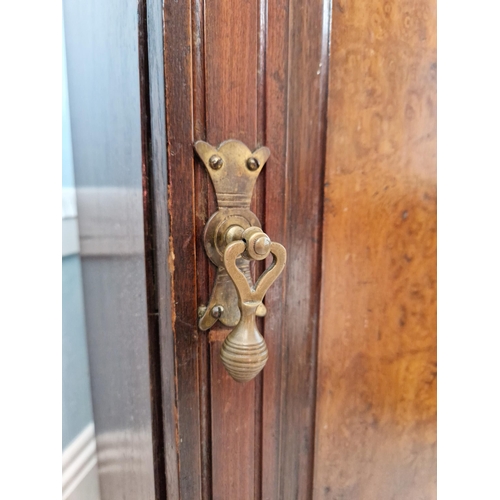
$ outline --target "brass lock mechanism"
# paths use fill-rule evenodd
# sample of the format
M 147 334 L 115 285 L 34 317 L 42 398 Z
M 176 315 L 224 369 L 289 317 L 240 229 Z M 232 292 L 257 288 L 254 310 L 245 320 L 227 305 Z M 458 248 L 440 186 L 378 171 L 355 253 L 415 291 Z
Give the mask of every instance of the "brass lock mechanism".
M 256 316 L 265 316 L 266 309 L 262 301 L 268 289 L 281 273 L 286 263 L 286 250 L 282 245 L 274 242 L 263 232 L 259 220 L 249 208 L 255 182 L 270 154 L 269 148 L 262 147 L 252 153 L 242 142 L 229 139 L 216 148 L 203 141 L 196 141 L 195 149 L 208 171 L 216 192 L 218 209 L 207 222 L 204 231 L 204 244 L 208 257 L 217 267 L 217 273 L 208 306 L 199 307 L 199 329 L 204 330 L 211 328 L 217 320 L 226 326 L 235 328 L 226 336 L 221 349 L 221 359 L 229 374 L 238 382 L 245 382 L 254 378 L 263 368 L 268 358 L 267 346 L 256 325 Z M 273 261 L 256 282 L 252 283 L 249 264 L 251 260 L 265 260 L 269 255 L 273 255 Z

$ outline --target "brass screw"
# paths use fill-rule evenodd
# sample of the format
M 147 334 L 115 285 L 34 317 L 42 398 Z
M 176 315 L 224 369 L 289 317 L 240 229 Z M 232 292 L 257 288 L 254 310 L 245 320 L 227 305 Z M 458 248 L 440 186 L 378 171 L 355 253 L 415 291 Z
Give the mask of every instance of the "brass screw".
M 215 170 L 219 170 L 223 165 L 223 162 L 222 158 L 216 155 L 212 155 L 214 156 L 210 157 L 209 162 L 210 167 Z
M 224 309 L 223 307 L 219 305 L 216 305 L 212 308 L 211 313 L 211 314 L 214 318 L 219 319 L 222 315 L 224 311 Z
M 252 157 L 251 157 L 247 160 L 246 164 L 248 169 L 252 171 L 253 171 L 257 170 L 260 166 L 260 164 L 259 162 L 256 158 Z

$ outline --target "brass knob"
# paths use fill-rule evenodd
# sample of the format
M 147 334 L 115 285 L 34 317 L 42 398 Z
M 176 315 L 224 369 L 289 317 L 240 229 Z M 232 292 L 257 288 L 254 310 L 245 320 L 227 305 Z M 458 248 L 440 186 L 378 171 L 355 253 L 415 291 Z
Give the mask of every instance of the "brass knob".
M 264 367 L 268 358 L 268 350 L 264 339 L 258 329 L 256 323 L 256 313 L 268 289 L 281 273 L 286 263 L 286 249 L 281 245 L 272 241 L 258 228 L 249 228 L 243 234 L 243 240 L 232 242 L 226 247 L 223 258 L 226 271 L 234 284 L 238 295 L 238 305 L 241 312 L 240 321 L 227 337 L 223 343 L 220 356 L 225 367 L 233 379 L 239 382 L 245 382 L 254 378 Z M 236 260 L 246 253 L 251 255 L 255 253 L 261 259 L 266 257 L 270 252 L 273 256 L 273 261 L 269 267 L 260 277 L 255 284 L 251 285 L 236 264 Z
M 271 239 L 264 233 L 260 227 L 253 226 L 248 228 L 241 233 L 241 238 L 246 244 L 246 248 L 241 257 L 251 260 L 263 260 L 270 254 Z

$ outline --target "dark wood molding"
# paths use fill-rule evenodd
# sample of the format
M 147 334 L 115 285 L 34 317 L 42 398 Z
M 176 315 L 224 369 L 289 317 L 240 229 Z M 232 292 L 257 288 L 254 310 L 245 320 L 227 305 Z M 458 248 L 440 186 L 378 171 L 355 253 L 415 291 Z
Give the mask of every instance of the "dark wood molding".
M 163 357 L 172 343 L 171 357 L 175 354 L 175 400 L 164 406 L 165 440 L 177 431 L 178 456 L 174 458 L 165 446 L 168 494 L 175 498 L 239 497 L 288 498 L 311 491 L 313 459 L 316 351 L 319 307 L 322 205 L 329 34 L 329 3 L 321 0 L 304 5 L 296 0 L 233 4 L 217 1 L 206 3 L 197 0 L 190 3 L 165 3 L 163 30 L 165 85 L 165 136 L 168 171 L 168 202 L 161 165 L 151 168 L 161 184 L 155 193 L 156 269 L 158 287 L 166 286 L 170 269 L 171 303 L 167 303 L 161 290 L 163 308 L 172 310 L 172 331 L 166 325 L 158 327 L 162 350 L 163 398 L 173 397 L 165 389 L 172 374 L 163 364 L 173 359 Z M 238 385 L 228 376 L 218 358 L 223 331 L 218 327 L 208 335 L 197 330 L 197 306 L 207 302 L 214 271 L 201 244 L 202 227 L 216 207 L 213 189 L 203 168 L 194 157 L 193 142 L 200 139 L 217 144 L 228 138 L 240 139 L 254 149 L 264 144 L 271 148 L 271 157 L 257 184 L 252 207 L 273 239 L 286 244 L 291 258 L 284 276 L 271 288 L 265 300 L 270 312 L 261 325 L 271 354 L 263 375 L 248 384 Z M 178 490 L 169 474 L 169 460 L 178 460 Z M 223 472 L 229 466 L 246 472 L 235 476 Z M 148 7 L 155 8 L 158 17 L 158 3 L 149 0 Z M 159 307 L 160 322 L 169 315 Z M 168 204 L 169 227 L 163 213 Z M 238 431 L 231 430 L 237 421 Z
M 162 292 L 158 282 L 161 277 L 161 272 L 158 268 L 157 258 L 161 255 L 162 245 L 158 240 L 164 238 L 167 228 L 163 228 L 157 223 L 158 217 L 158 210 L 161 210 L 161 197 L 158 201 L 159 188 L 156 169 L 161 168 L 157 161 L 157 151 L 153 151 L 151 117 L 151 104 L 155 109 L 154 113 L 159 112 L 156 108 L 158 96 L 153 94 L 154 90 L 150 88 L 150 75 L 148 39 L 147 0 L 139 0 L 138 7 L 138 42 L 140 90 L 142 170 L 143 211 L 144 229 L 144 253 L 146 284 L 149 351 L 151 418 L 153 442 L 155 493 L 156 500 L 166 499 L 165 443 L 162 400 L 162 382 L 161 378 L 162 364 L 160 345 L 160 332 L 159 311 L 161 307 L 159 302 Z

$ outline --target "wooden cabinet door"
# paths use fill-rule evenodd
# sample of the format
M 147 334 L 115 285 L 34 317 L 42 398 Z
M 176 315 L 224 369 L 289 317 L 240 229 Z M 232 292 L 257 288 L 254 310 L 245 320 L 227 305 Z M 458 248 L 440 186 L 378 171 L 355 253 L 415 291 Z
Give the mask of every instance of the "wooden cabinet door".
M 436 116 L 436 39 L 434 1 L 288 0 L 194 0 L 190 2 L 143 0 L 140 4 L 140 44 L 146 232 L 151 251 L 148 262 L 150 325 L 157 332 L 158 348 L 152 355 L 152 371 L 161 381 L 153 392 L 153 404 L 163 420 L 156 430 L 156 461 L 165 464 L 157 489 L 171 499 L 323 499 L 435 499 L 436 465 L 436 194 L 435 164 Z M 241 385 L 229 378 L 218 356 L 228 330 L 216 324 L 208 333 L 197 329 L 197 307 L 207 304 L 215 272 L 203 249 L 202 228 L 216 208 L 214 189 L 192 146 L 200 138 L 216 146 L 227 139 L 238 139 L 253 150 L 265 144 L 272 154 L 257 182 L 251 206 L 271 238 L 288 248 L 287 269 L 266 295 L 267 316 L 259 323 L 269 348 L 269 361 L 260 376 Z

